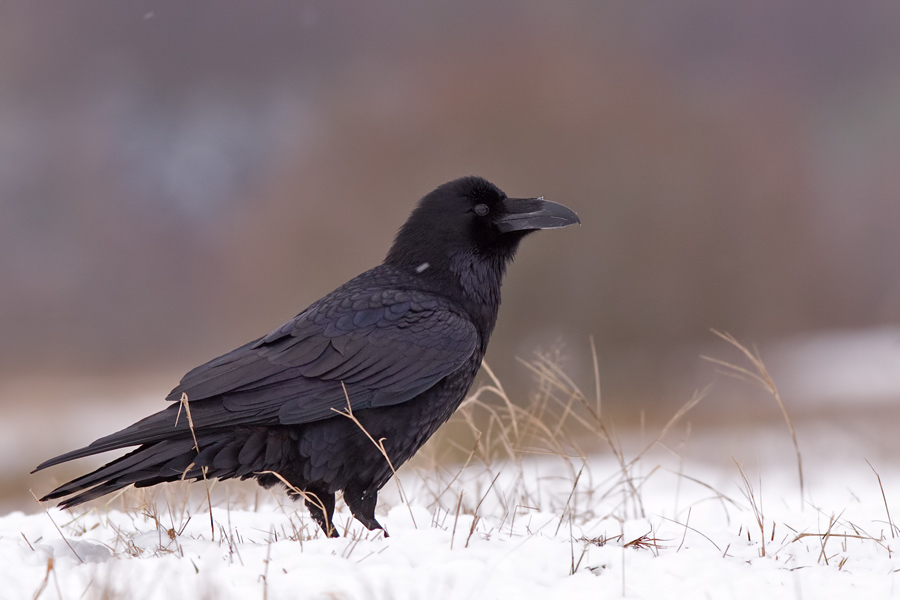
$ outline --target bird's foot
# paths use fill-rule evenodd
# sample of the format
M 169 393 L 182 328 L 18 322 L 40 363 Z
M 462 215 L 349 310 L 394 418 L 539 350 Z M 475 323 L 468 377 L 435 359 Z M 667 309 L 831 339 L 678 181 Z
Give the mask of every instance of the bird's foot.
M 370 531 L 381 530 L 385 538 L 386 537 L 390 537 L 386 529 L 373 517 L 364 517 L 355 514 L 354 517 L 358 520 Z

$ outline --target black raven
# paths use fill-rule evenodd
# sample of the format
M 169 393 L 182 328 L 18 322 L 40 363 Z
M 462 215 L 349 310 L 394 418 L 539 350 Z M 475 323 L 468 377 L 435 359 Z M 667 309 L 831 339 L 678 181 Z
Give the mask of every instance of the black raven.
M 448 182 L 422 198 L 398 233 L 383 263 L 337 288 L 278 329 L 188 372 L 166 398 L 172 405 L 116 433 L 40 464 L 35 470 L 106 451 L 137 446 L 133 451 L 48 493 L 42 500 L 61 499 L 60 507 L 72 507 L 130 485 L 141 487 L 182 479 L 253 478 L 266 488 L 282 482 L 292 497 L 303 497 L 313 518 L 329 536 L 338 536 L 332 522 L 336 491 L 340 490 L 353 516 L 369 529 L 383 529 L 374 516 L 377 494 L 398 467 L 411 457 L 456 410 L 470 387 L 481 364 L 498 313 L 502 277 L 522 238 L 533 230 L 563 227 L 580 221 L 572 210 L 542 198 L 512 199 L 483 178 L 467 177 Z

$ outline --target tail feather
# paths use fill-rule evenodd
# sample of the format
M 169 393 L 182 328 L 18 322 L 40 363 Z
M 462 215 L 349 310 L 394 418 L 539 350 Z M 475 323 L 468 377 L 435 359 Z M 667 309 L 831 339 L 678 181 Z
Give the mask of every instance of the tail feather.
M 154 444 L 176 438 L 192 435 L 189 421 L 181 406 L 176 404 L 147 417 L 120 431 L 98 439 L 85 447 L 71 451 L 48 460 L 37 466 L 32 473 L 69 461 L 113 450 L 135 446 Z M 265 422 L 267 416 L 257 411 L 243 413 L 236 413 L 223 410 L 219 400 L 211 400 L 191 403 L 192 418 L 196 435 L 200 436 L 208 430 L 216 431 L 222 427 L 233 427 L 245 424 Z M 277 417 L 272 419 L 277 423 Z
M 173 481 L 179 479 L 185 474 L 183 469 L 179 471 L 175 469 L 174 461 L 186 462 L 185 467 L 189 466 L 196 453 L 192 450 L 194 441 L 190 438 L 179 438 L 141 447 L 87 474 L 60 486 L 41 498 L 42 501 L 62 498 L 81 491 L 81 493 L 65 500 L 60 506 L 67 507 L 74 506 L 150 477 L 158 477 L 162 481 Z
M 61 499 L 60 507 L 69 508 L 97 498 L 133 484 L 137 487 L 146 487 L 160 483 L 181 480 L 198 480 L 205 477 L 221 479 L 254 477 L 262 471 L 283 469 L 284 465 L 296 459 L 292 457 L 290 435 L 284 435 L 286 430 L 272 429 L 235 428 L 201 432 L 197 434 L 198 454 L 193 436 L 189 433 L 144 445 L 92 472 L 61 485 L 43 497 L 42 501 Z

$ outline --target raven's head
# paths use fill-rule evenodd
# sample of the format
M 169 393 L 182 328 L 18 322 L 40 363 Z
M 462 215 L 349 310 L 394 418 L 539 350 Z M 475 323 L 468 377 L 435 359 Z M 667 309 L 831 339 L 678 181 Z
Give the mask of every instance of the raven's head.
M 451 181 L 442 185 L 423 198 L 400 230 L 385 262 L 396 265 L 416 263 L 416 267 L 422 264 L 421 255 L 429 250 L 436 250 L 447 256 L 454 253 L 478 254 L 485 258 L 511 259 L 522 238 L 529 233 L 541 229 L 558 228 L 581 222 L 576 214 L 565 206 L 539 198 L 510 198 L 496 186 L 483 178 L 470 176 Z
M 523 237 L 534 230 L 558 228 L 581 222 L 576 214 L 565 206 L 539 198 L 518 199 L 509 197 L 495 185 L 479 177 L 465 177 L 444 184 L 422 198 L 399 232 L 384 262 L 407 272 L 413 272 L 445 289 L 450 280 L 461 285 L 467 296 L 491 304 L 499 303 L 499 289 L 500 279 Z M 448 272 L 454 274 L 452 278 L 447 277 Z

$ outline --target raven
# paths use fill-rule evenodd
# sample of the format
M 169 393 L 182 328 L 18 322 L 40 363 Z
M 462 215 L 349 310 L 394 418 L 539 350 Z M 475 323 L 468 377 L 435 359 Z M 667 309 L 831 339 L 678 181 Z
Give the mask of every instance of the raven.
M 580 222 L 576 214 L 565 206 L 539 198 L 513 199 L 482 177 L 464 177 L 445 184 L 423 197 L 399 231 L 383 263 L 340 286 L 276 330 L 188 372 L 166 398 L 172 405 L 122 430 L 40 464 L 35 471 L 78 458 L 137 445 L 137 449 L 48 493 L 41 500 L 63 499 L 59 506 L 69 508 L 133 484 L 138 488 L 178 480 L 253 478 L 265 488 L 282 483 L 292 498 L 303 498 L 313 518 L 328 536 L 338 536 L 332 521 L 336 491 L 340 491 L 353 516 L 370 530 L 383 529 L 374 516 L 378 491 L 456 410 L 472 384 L 484 356 L 499 311 L 501 279 L 522 238 L 533 230 L 557 228 Z

